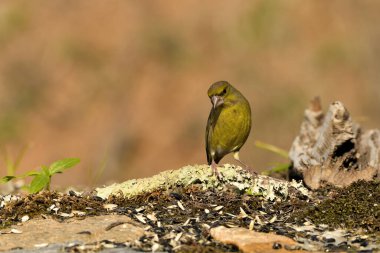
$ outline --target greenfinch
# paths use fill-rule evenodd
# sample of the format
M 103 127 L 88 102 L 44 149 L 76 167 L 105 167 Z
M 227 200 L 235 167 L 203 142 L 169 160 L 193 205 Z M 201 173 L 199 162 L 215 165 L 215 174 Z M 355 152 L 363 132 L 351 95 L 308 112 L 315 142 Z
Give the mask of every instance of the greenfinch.
M 246 141 L 249 135 L 251 128 L 251 109 L 248 101 L 239 91 L 226 81 L 220 81 L 211 85 L 207 92 L 212 104 L 212 107 L 208 119 L 205 138 L 206 142 L 206 151 L 208 164 L 211 165 L 213 175 L 216 175 L 219 179 L 221 175 L 217 169 L 217 165 L 222 158 L 226 155 L 233 152 L 236 160 L 247 167 L 245 164 L 240 161 L 239 152 Z

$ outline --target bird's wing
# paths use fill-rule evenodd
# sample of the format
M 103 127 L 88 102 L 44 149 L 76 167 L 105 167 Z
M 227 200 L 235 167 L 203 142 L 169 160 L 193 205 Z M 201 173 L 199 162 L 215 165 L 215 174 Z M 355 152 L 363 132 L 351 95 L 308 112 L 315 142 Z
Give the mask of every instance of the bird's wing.
M 212 162 L 211 147 L 212 135 L 213 129 L 220 114 L 221 110 L 220 109 L 222 108 L 218 108 L 216 109 L 212 108 L 209 115 L 206 128 L 205 143 L 206 141 L 206 151 L 208 164 L 211 164 Z

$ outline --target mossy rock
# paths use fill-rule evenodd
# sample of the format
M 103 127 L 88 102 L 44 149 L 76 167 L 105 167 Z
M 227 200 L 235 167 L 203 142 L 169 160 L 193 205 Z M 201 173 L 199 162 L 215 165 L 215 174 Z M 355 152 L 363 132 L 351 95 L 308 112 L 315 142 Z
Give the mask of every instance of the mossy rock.
M 244 169 L 238 166 L 229 164 L 225 164 L 218 168 L 224 177 L 220 180 L 216 177 L 211 175 L 211 168 L 207 165 L 188 165 L 176 170 L 168 170 L 160 173 L 152 177 L 140 179 L 134 179 L 118 184 L 114 184 L 101 188 L 96 188 L 96 193 L 98 197 L 106 198 L 111 195 L 115 195 L 122 194 L 126 197 L 132 197 L 144 193 L 148 193 L 160 189 L 169 189 L 175 187 L 185 187 L 194 184 L 200 185 L 204 189 L 216 188 L 221 190 L 228 185 L 232 185 L 236 187 L 241 191 L 245 191 L 253 195 L 261 195 L 269 200 L 286 199 L 290 193 L 289 189 L 292 188 L 297 192 L 303 195 L 308 195 L 308 190 L 302 184 L 294 181 L 289 182 L 261 175 L 255 175 Z

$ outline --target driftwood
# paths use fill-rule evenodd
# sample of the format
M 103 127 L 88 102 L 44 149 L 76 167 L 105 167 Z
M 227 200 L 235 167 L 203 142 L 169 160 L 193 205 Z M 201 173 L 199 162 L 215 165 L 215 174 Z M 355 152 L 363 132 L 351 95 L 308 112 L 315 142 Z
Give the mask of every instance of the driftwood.
M 341 102 L 338 101 L 331 104 L 325 116 L 323 113 L 319 97 L 312 100 L 309 108 L 305 110 L 305 117 L 301 125 L 300 133 L 295 139 L 289 152 L 289 156 L 292 161 L 292 167 L 289 172 L 289 177 L 295 179 L 303 179 L 305 184 L 312 189 L 316 189 L 328 183 L 341 187 L 346 186 L 357 180 L 372 180 L 380 175 L 380 130 L 371 130 L 363 132 L 359 125 L 353 122 L 348 111 Z

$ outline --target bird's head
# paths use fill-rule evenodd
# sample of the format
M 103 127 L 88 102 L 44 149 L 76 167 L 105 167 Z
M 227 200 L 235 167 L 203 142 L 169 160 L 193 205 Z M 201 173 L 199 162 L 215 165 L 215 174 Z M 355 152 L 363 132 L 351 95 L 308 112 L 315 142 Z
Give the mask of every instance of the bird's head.
M 212 84 L 208 90 L 208 95 L 210 98 L 213 105 L 213 108 L 216 108 L 224 104 L 226 99 L 228 99 L 228 97 L 230 94 L 232 87 L 227 81 L 219 81 L 213 84 Z

